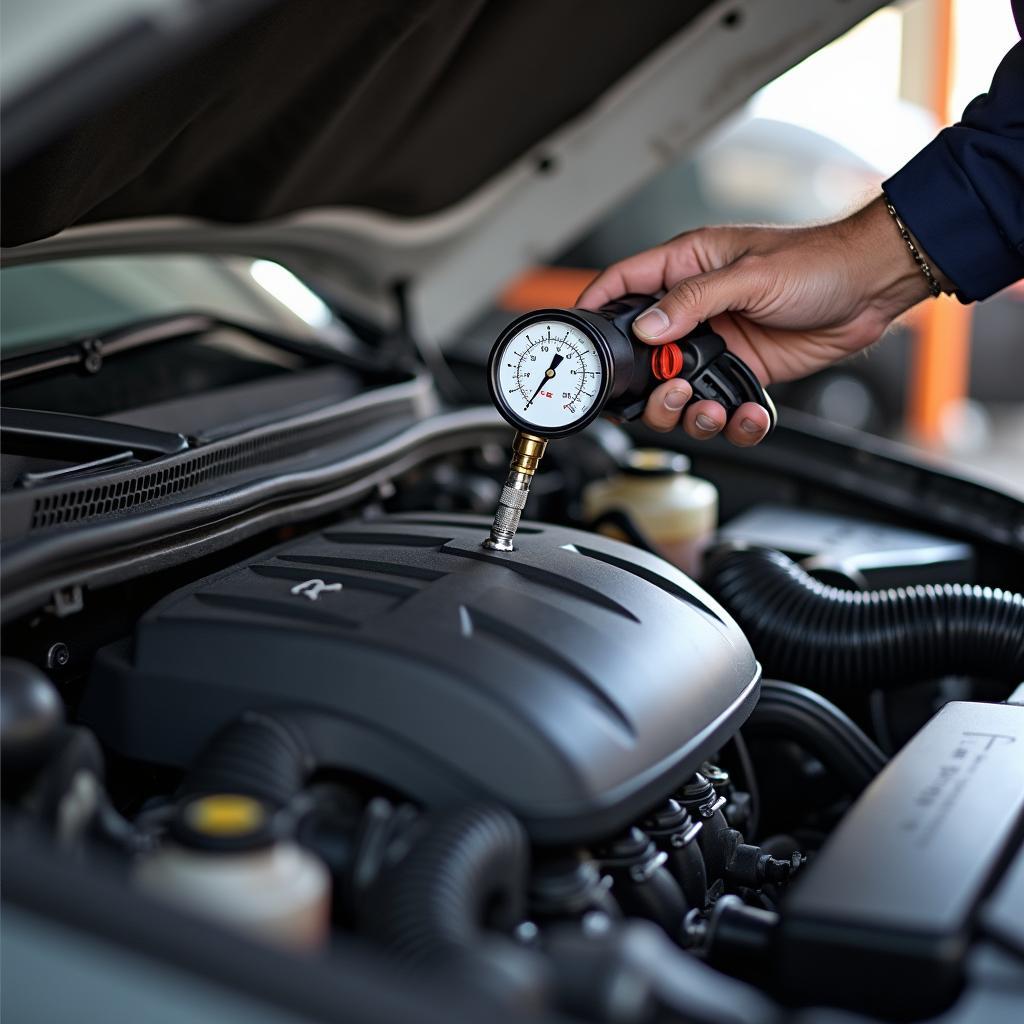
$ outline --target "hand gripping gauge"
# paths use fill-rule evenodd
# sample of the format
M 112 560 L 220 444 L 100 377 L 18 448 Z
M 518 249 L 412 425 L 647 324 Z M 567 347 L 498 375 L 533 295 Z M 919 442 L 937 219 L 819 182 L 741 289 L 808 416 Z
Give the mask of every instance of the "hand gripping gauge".
M 654 347 L 640 342 L 632 333 L 633 321 L 657 300 L 653 296 L 628 295 L 596 311 L 577 309 L 541 309 L 517 318 L 499 335 L 489 358 L 489 386 L 492 399 L 500 414 L 517 430 L 509 474 L 501 494 L 491 533 L 483 545 L 493 550 L 510 551 L 533 476 L 549 440 L 568 436 L 584 428 L 602 414 L 624 421 L 640 417 L 650 393 L 662 382 L 675 378 L 685 378 L 693 388 L 693 401 L 708 399 L 721 403 L 730 415 L 746 402 L 755 402 L 768 410 L 771 432 L 778 418 L 773 404 L 750 367 L 727 350 L 724 340 L 705 322 L 681 340 Z

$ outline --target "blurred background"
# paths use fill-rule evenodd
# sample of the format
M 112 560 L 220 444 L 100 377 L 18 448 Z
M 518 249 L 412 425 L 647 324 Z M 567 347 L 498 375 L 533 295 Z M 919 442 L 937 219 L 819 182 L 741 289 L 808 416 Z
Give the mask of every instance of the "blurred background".
M 742 222 L 793 224 L 832 219 L 847 213 L 877 193 L 878 185 L 928 142 L 942 125 L 953 123 L 973 96 L 986 91 L 997 63 L 1018 38 L 1008 0 L 908 0 L 883 9 L 760 91 L 736 116 L 706 140 L 692 159 L 665 170 L 548 267 L 538 267 L 510 283 L 492 317 L 503 324 L 510 312 L 546 305 L 569 305 L 597 269 L 684 230 L 708 224 Z M 901 440 L 954 460 L 968 470 L 1024 494 L 1024 286 L 1019 284 L 970 308 L 947 296 L 915 308 L 869 352 L 803 381 L 773 389 L 777 400 L 843 424 Z M 470 332 L 478 339 L 492 328 L 489 322 Z

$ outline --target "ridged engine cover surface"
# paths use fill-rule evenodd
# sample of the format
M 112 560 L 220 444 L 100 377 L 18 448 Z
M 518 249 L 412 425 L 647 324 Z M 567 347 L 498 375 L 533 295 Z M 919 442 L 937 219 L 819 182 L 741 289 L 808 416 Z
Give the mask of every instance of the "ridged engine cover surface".
M 186 766 L 214 731 L 248 708 L 290 708 L 303 712 L 321 764 L 373 777 L 431 806 L 479 798 L 499 802 L 520 816 L 536 841 L 559 842 L 598 838 L 633 821 L 685 779 L 742 724 L 756 700 L 760 671 L 745 637 L 720 606 L 679 570 L 634 548 L 585 532 L 526 523 L 513 554 L 491 553 L 480 546 L 489 524 L 481 518 L 423 514 L 344 522 L 320 534 L 306 536 L 177 591 L 150 610 L 140 622 L 130 660 L 123 647 L 100 655 L 82 706 L 83 717 L 119 752 L 149 761 Z

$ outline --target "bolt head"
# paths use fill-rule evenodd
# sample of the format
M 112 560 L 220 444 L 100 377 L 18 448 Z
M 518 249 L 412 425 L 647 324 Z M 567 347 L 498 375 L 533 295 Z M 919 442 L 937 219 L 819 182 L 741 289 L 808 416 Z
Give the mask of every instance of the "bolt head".
M 46 661 L 47 667 L 51 669 L 66 666 L 70 660 L 70 651 L 66 644 L 59 642 L 52 645 L 47 652 Z

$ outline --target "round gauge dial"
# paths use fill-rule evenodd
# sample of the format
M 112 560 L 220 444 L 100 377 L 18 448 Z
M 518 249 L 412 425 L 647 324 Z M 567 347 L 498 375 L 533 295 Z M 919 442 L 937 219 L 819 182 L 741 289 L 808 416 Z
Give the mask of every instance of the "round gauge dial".
M 577 326 L 552 319 L 534 322 L 513 333 L 493 356 L 495 362 L 492 383 L 500 403 L 518 424 L 541 433 L 564 431 L 580 421 L 589 418 L 602 394 L 604 368 L 599 351 L 594 341 Z

